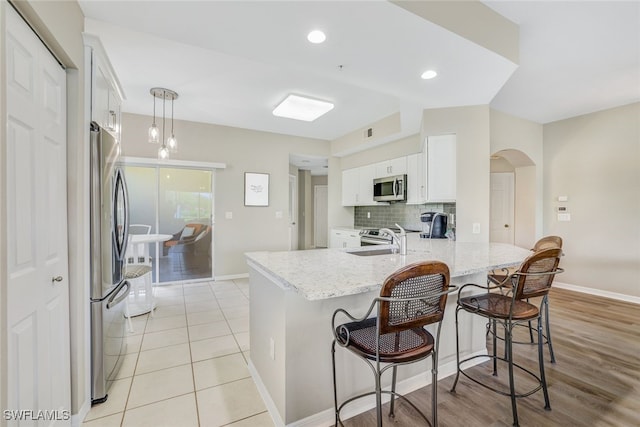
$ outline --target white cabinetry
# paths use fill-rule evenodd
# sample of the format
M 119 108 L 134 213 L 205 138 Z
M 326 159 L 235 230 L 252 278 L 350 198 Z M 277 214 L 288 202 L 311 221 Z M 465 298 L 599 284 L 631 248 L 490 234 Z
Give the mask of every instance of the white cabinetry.
M 375 176 L 375 165 L 368 165 L 362 167 L 344 170 L 342 173 L 342 206 L 352 206 L 375 205 L 376 203 L 373 199 L 373 180 Z
M 97 37 L 87 34 L 84 35 L 85 45 L 85 54 L 88 63 L 86 68 L 91 71 L 89 77 L 91 98 L 90 107 L 90 118 L 111 133 L 120 141 L 121 129 L 121 105 L 124 98 L 122 90 L 118 80 L 101 43 Z
M 407 157 L 401 157 L 381 162 L 375 164 L 376 169 L 375 172 L 376 178 L 388 177 L 389 176 L 407 174 Z
M 358 168 L 342 170 L 342 206 L 354 206 L 358 204 L 359 180 L 359 171 Z
M 430 136 L 426 139 L 424 151 L 425 156 L 426 202 L 455 202 L 456 198 L 456 135 L 442 135 L 440 136 Z
M 407 156 L 407 197 L 406 204 L 423 204 L 426 200 L 426 193 L 425 189 L 426 182 L 424 176 L 424 157 L 423 153 L 418 153 Z
M 341 248 L 360 247 L 360 236 L 358 230 L 332 229 L 330 236 L 330 248 Z

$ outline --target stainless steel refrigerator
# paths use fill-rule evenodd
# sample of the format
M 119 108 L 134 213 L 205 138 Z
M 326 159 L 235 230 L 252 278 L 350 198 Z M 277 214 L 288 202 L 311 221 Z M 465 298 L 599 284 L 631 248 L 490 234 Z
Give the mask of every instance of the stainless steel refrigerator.
M 91 272 L 90 295 L 91 329 L 91 349 L 92 403 L 101 403 L 107 399 L 109 386 L 117 374 L 126 351 L 125 306 L 131 285 L 123 277 L 123 268 L 128 237 L 129 218 L 127 189 L 123 171 L 117 164 L 119 153 L 119 145 L 112 135 L 92 121 L 90 130 L 91 138 L 91 209 L 90 223 L 91 229 Z

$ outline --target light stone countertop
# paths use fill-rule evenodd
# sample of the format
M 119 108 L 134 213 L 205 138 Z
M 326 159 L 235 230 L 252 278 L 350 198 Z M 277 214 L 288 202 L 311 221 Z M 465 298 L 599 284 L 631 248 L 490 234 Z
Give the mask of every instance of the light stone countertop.
M 407 237 L 407 256 L 395 254 L 368 256 L 357 256 L 348 252 L 386 248 L 390 245 L 369 246 L 343 249 L 325 249 L 272 252 L 251 252 L 245 254 L 250 265 L 272 276 L 282 288 L 298 292 L 307 300 L 319 300 L 379 290 L 384 279 L 398 269 L 408 264 L 431 259 L 445 262 L 449 266 L 451 278 L 479 273 L 493 269 L 519 265 L 531 252 L 526 249 L 507 244 L 495 243 L 470 243 L 451 241 L 444 239 L 420 239 L 418 233 L 409 233 Z

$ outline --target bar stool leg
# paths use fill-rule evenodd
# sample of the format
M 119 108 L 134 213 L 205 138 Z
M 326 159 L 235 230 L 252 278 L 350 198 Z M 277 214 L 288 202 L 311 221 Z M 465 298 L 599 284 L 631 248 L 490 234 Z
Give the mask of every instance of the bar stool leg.
M 437 372 L 438 360 L 436 351 L 432 355 L 432 426 L 437 427 L 438 423 L 437 418 Z
M 458 325 L 458 319 L 459 307 L 456 308 L 455 317 L 456 339 L 456 367 L 457 367 L 455 379 L 451 389 L 450 388 L 450 392 L 455 393 L 456 386 L 459 379 L 460 371 L 460 355 L 459 348 Z
M 381 384 L 380 365 L 378 361 L 376 368 L 375 377 L 376 385 L 375 383 L 376 389 L 376 403 L 377 425 L 378 427 L 382 427 L 382 413 Z
M 396 384 L 397 372 L 397 366 L 393 366 L 392 371 L 392 383 L 390 405 L 389 417 L 395 417 L 394 411 L 395 397 Z
M 490 322 L 492 323 L 493 335 L 492 343 L 493 345 L 493 371 L 492 375 L 497 377 L 497 356 L 496 358 L 497 352 L 497 323 L 495 319 L 492 319 Z
M 543 301 L 545 309 L 545 326 L 546 338 L 550 353 L 551 363 L 556 363 L 555 355 L 553 349 L 549 321 L 549 308 L 548 295 L 545 295 Z
M 336 342 L 334 339 L 331 349 L 332 359 L 333 384 L 334 397 L 335 419 L 335 426 L 337 427 L 339 422 L 338 413 L 337 390 L 336 374 L 335 363 L 335 350 Z
M 510 392 L 511 401 L 512 405 L 513 419 L 513 426 L 519 426 L 518 420 L 515 390 L 513 363 L 512 335 L 513 324 L 510 319 L 505 322 L 505 345 L 507 349 L 508 365 L 509 376 Z
M 547 387 L 544 366 L 544 345 L 542 341 L 543 336 L 542 331 L 542 320 L 540 316 L 538 319 L 538 353 L 539 359 L 540 379 L 544 397 L 545 403 L 544 410 L 551 410 Z

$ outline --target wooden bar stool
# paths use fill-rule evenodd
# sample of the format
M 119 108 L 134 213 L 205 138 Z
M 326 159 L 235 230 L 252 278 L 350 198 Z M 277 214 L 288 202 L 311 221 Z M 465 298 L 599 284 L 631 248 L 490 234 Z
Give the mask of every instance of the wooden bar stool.
M 332 358 L 335 413 L 335 425 L 342 424 L 339 413 L 345 405 L 365 396 L 376 395 L 377 425 L 382 427 L 382 393 L 391 395 L 389 416 L 394 417 L 395 396 L 404 399 L 429 425 L 437 426 L 437 386 L 438 346 L 442 319 L 446 304 L 447 294 L 455 290 L 449 287 L 449 270 L 446 264 L 436 261 L 426 261 L 405 266 L 391 275 L 384 281 L 379 297 L 374 299 L 364 316 L 356 318 L 343 309 L 335 310 L 332 319 L 332 328 L 334 339 L 331 349 Z M 374 373 L 376 390 L 349 398 L 339 406 L 337 398 L 335 354 L 336 343 L 353 353 L 367 363 Z M 423 360 L 430 356 L 432 360 L 432 414 L 431 421 L 409 400 L 395 391 L 397 366 Z M 382 390 L 381 381 L 382 374 L 392 367 L 392 379 L 391 390 Z M 435 338 L 423 327 L 430 324 L 437 324 L 437 332 Z M 336 325 L 337 315 L 348 318 L 348 323 Z M 369 317 L 376 306 L 377 310 L 377 317 Z
M 497 285 L 505 289 L 511 290 L 511 276 L 515 270 L 503 269 L 494 271 L 488 274 L 487 279 L 489 284 Z M 544 320 L 545 329 L 543 335 L 544 342 L 548 345 L 551 363 L 555 363 L 556 361 L 551 338 L 551 334 L 549 322 L 549 306 L 548 295 L 543 296 Z M 536 252 L 544 249 L 555 248 L 562 249 L 563 241 L 560 236 L 546 236 L 537 241 L 531 251 Z M 534 344 L 534 329 L 530 320 L 528 323 L 530 343 Z
M 456 312 L 456 330 L 457 372 L 451 391 L 454 392 L 461 374 L 480 385 L 493 391 L 511 398 L 513 418 L 513 426 L 519 426 L 516 399 L 528 396 L 542 389 L 547 410 L 551 410 L 544 369 L 542 327 L 541 306 L 537 307 L 526 300 L 530 298 L 547 296 L 555 275 L 563 271 L 558 265 L 562 251 L 558 248 L 538 251 L 527 258 L 510 278 L 511 282 L 511 296 L 505 295 L 499 292 L 491 292 L 500 289 L 499 286 L 468 284 L 461 287 L 458 296 Z M 460 310 L 485 317 L 493 328 L 493 354 L 472 356 L 461 361 L 458 334 L 458 318 Z M 535 373 L 514 362 L 513 358 L 512 335 L 514 326 L 537 319 L 539 374 Z M 493 374 L 497 375 L 496 365 L 499 360 L 508 364 L 509 379 L 509 392 L 488 384 L 461 369 L 462 364 L 478 357 L 487 357 L 493 360 Z M 523 393 L 515 393 L 514 367 L 532 376 L 538 383 L 537 387 Z M 496 324 L 500 324 L 504 329 L 505 355 L 501 357 L 497 356 L 496 347 Z M 463 297 L 464 291 L 473 287 L 484 289 L 483 293 Z

